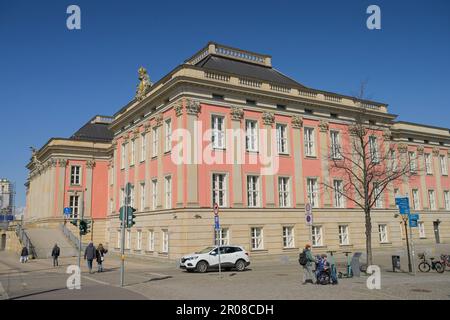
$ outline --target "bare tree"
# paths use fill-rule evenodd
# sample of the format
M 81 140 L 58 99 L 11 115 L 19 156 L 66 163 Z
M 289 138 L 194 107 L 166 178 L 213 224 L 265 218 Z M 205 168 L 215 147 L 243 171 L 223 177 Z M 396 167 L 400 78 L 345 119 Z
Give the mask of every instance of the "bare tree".
M 355 100 L 360 109 L 355 112 L 355 120 L 348 128 L 348 133 L 343 135 L 348 143 L 344 144 L 338 143 L 332 143 L 330 154 L 326 156 L 329 163 L 330 176 L 340 177 L 341 183 L 337 185 L 328 181 L 321 182 L 325 190 L 340 195 L 363 211 L 365 219 L 365 225 L 367 265 L 371 265 L 373 260 L 372 251 L 372 210 L 388 188 L 395 182 L 412 174 L 409 161 L 400 159 L 396 144 L 390 139 L 388 125 L 378 124 L 371 119 L 377 118 L 370 111 L 370 102 L 364 100 L 365 83 L 363 83 Z

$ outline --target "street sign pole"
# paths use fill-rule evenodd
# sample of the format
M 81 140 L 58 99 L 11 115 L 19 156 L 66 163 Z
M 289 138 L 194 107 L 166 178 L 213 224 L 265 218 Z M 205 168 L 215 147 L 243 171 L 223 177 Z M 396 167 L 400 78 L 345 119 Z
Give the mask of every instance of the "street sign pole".
M 411 247 L 411 254 L 412 266 L 412 270 L 410 270 L 410 272 L 412 271 L 415 277 L 416 273 L 415 262 L 415 255 L 414 244 L 412 234 L 411 224 L 409 222 L 409 231 Z M 410 215 L 408 215 L 408 218 L 410 218 Z
M 82 235 L 80 227 L 79 229 L 79 243 L 78 262 L 78 266 L 81 271 L 81 260 L 82 242 Z M 82 194 L 82 198 L 81 215 L 81 219 L 79 216 L 78 219 L 80 222 L 83 220 L 84 216 L 84 191 Z
M 220 252 L 221 244 L 221 235 L 219 221 L 219 208 L 217 203 L 215 203 L 214 206 L 215 225 L 215 230 L 216 228 L 217 234 L 216 239 L 218 239 L 218 251 L 219 269 L 219 276 L 221 279 L 221 256 Z

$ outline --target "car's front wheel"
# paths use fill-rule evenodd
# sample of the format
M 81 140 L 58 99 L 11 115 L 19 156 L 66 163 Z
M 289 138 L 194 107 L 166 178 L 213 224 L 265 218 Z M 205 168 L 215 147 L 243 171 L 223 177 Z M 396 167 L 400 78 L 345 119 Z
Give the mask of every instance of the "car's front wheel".
M 246 265 L 244 260 L 241 259 L 237 261 L 235 265 L 235 267 L 237 270 L 238 271 L 243 271 L 245 269 Z
M 205 273 L 207 271 L 208 267 L 208 263 L 205 261 L 202 261 L 198 262 L 198 263 L 196 267 L 197 271 L 201 273 Z

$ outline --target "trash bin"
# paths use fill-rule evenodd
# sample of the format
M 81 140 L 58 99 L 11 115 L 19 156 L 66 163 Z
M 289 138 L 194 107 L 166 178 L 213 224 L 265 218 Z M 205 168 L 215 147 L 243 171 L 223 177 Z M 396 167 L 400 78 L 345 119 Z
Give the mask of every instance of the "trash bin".
M 392 258 L 392 265 L 393 271 L 394 273 L 396 269 L 400 270 L 400 256 L 396 255 L 393 255 Z

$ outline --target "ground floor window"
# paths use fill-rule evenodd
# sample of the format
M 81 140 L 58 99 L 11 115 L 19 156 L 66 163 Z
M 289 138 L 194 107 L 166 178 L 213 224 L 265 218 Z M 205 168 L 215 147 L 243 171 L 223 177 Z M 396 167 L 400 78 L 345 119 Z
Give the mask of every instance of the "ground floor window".
M 418 222 L 419 233 L 419 237 L 421 238 L 425 238 L 426 237 L 425 230 L 424 222 Z
M 141 250 L 142 248 L 142 232 L 143 231 L 139 230 L 137 232 L 137 239 L 136 246 L 136 250 Z
M 163 229 L 162 232 L 162 251 L 163 253 L 167 253 L 169 249 L 169 234 L 167 229 Z
M 130 249 L 131 239 L 131 232 L 128 228 L 126 231 L 125 242 L 125 249 Z
M 339 241 L 340 245 L 349 245 L 349 233 L 348 226 L 346 225 L 339 225 Z
M 149 230 L 148 233 L 148 251 L 154 251 L 154 247 L 155 241 L 154 236 L 154 232 L 153 230 Z
M 221 246 L 228 245 L 230 244 L 230 240 L 229 229 L 227 228 L 221 228 L 217 231 L 218 230 L 214 230 L 215 240 L 214 242 L 216 246 L 220 244 Z
M 286 248 L 293 248 L 295 247 L 294 240 L 294 228 L 291 226 L 286 226 L 288 227 L 283 227 L 283 247 Z
M 79 210 L 79 196 L 75 195 L 69 197 L 69 206 L 71 209 L 71 218 L 75 218 L 74 219 L 78 218 Z
M 379 239 L 380 243 L 386 243 L 388 242 L 388 238 L 387 225 L 385 224 L 379 224 L 378 227 L 379 235 Z
M 312 226 L 312 245 L 315 246 L 322 246 L 323 244 L 322 226 Z
M 263 229 L 260 227 L 255 227 L 251 229 L 252 250 L 259 250 L 264 248 L 263 245 Z

